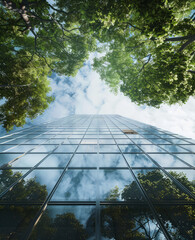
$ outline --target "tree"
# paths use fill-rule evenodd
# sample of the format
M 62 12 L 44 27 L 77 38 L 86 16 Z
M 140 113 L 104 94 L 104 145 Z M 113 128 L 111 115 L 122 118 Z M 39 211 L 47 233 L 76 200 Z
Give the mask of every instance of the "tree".
M 193 67 L 194 61 L 194 52 L 193 50 L 195 38 L 194 31 L 194 15 L 190 17 L 190 12 L 193 7 L 192 1 L 155 1 L 151 0 L 143 3 L 141 0 L 131 2 L 126 5 L 119 17 L 116 17 L 117 10 L 115 4 L 124 4 L 124 2 L 113 3 L 113 8 L 106 4 L 105 8 L 108 12 L 105 18 L 99 20 L 102 24 L 101 29 L 97 35 L 99 41 L 105 44 L 109 43 L 107 49 L 106 55 L 99 59 L 95 59 L 94 68 L 99 72 L 101 77 L 111 88 L 115 93 L 119 89 L 134 102 L 138 104 L 146 104 L 154 107 L 158 107 L 163 103 L 171 104 L 180 103 L 185 103 L 189 98 L 195 94 L 195 80 Z M 106 17 L 109 16 L 109 22 Z
M 87 33 L 82 33 L 79 28 L 77 22 L 66 22 L 67 15 L 71 14 L 62 9 L 57 9 L 47 1 L 37 0 L 38 1 L 26 0 L 2 0 L 0 4 L 0 48 L 1 52 L 0 67 L 0 100 L 3 99 L 4 103 L 0 109 L 0 120 L 7 131 L 11 130 L 14 125 L 18 127 L 24 125 L 27 117 L 32 119 L 42 113 L 49 105 L 53 99 L 48 94 L 50 90 L 47 77 L 52 71 L 69 76 L 74 76 L 83 65 L 84 61 L 88 58 L 89 52 L 95 50 L 95 39 Z
M 3 56 L 0 60 L 0 77 L 1 81 L 0 90 L 0 99 L 4 99 L 4 103 L 0 107 L 0 120 L 7 131 L 11 130 L 14 125 L 19 127 L 24 125 L 27 117 L 31 119 L 35 118 L 45 110 L 53 100 L 54 98 L 48 94 L 51 89 L 49 86 L 49 81 L 47 77 L 51 72 L 48 66 L 35 55 L 30 62 L 26 62 L 26 58 L 30 56 L 29 52 L 22 50 L 14 54 L 10 52 L 8 48 L 0 47 Z

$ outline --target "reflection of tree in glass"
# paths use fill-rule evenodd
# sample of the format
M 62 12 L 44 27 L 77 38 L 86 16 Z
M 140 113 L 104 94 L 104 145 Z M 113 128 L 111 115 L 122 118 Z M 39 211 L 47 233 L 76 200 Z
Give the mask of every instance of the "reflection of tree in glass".
M 70 240 L 83 240 L 87 239 L 87 232 L 84 228 L 83 226 L 75 216 L 74 214 L 69 212 L 67 213 L 57 215 L 54 219 L 50 218 L 47 212 L 42 216 L 42 217 L 37 227 L 33 233 L 30 239 L 33 240 L 37 240 L 37 239 L 41 240 L 45 239 L 50 240 L 57 240 L 55 239 L 61 240 L 65 240 L 63 239 Z
M 47 195 L 48 195 L 47 190 L 45 185 L 41 185 L 40 183 L 36 182 L 36 178 L 31 178 L 27 180 L 23 179 L 10 191 L 3 196 L 1 200 L 10 202 L 13 201 L 44 201 Z M 13 173 L 14 172 L 11 169 L 7 170 L 3 170 L 0 176 L 0 183 L 1 181 L 0 187 L 0 191 L 4 190 L 7 187 L 21 177 L 23 175 L 19 172 Z
M 180 190 L 176 185 L 172 183 L 171 179 L 167 177 L 159 170 L 155 170 L 151 171 L 147 171 L 146 174 L 142 173 L 138 173 L 138 178 L 141 184 L 144 188 L 150 198 L 151 199 L 156 201 L 169 200 L 189 200 L 189 199 L 188 195 L 181 191 Z M 195 188 L 194 189 L 193 183 L 189 181 L 185 174 L 173 172 L 169 173 L 174 177 L 191 191 L 193 192 Z M 123 191 L 122 194 L 122 199 L 127 200 L 139 190 L 138 188 L 135 188 L 135 181 L 131 184 L 126 186 Z
M 159 227 L 150 210 L 142 205 L 133 204 L 135 205 L 121 206 L 114 206 L 105 207 L 102 211 L 101 218 L 102 216 L 102 233 L 104 237 L 111 239 L 113 238 L 117 240 L 128 239 L 156 239 L 160 233 Z M 191 205 L 171 205 L 161 206 L 157 205 L 156 208 L 159 215 L 168 231 L 173 239 L 193 239 L 193 234 L 195 223 L 193 219 L 195 212 Z M 167 178 L 158 170 L 154 170 L 146 173 L 147 174 L 139 173 L 138 178 L 148 195 L 153 200 L 157 200 L 157 204 L 161 200 L 180 199 L 189 201 L 189 197 L 180 191 L 172 184 L 171 180 Z M 117 187 L 111 190 L 110 197 L 106 200 L 116 200 L 120 194 L 122 199 L 129 201 L 133 199 L 139 190 L 135 182 L 135 181 L 123 188 L 122 194 Z M 193 183 L 188 180 L 184 173 L 171 172 L 172 177 L 173 176 L 191 191 L 194 191 Z
M 39 208 L 38 206 L 14 206 L 14 204 L 11 206 L 0 206 L 0 239 L 21 239 L 29 224 L 37 212 Z M 47 193 L 46 186 L 36 182 L 36 178 L 32 178 L 26 181 L 24 179 L 17 184 L 12 190 L 7 193 L 2 197 L 1 201 L 11 202 L 20 201 L 20 202 L 27 201 L 42 201 L 46 199 Z M 0 177 L 0 191 L 3 191 L 23 175 L 19 172 L 14 172 L 10 169 L 6 170 L 2 170 Z

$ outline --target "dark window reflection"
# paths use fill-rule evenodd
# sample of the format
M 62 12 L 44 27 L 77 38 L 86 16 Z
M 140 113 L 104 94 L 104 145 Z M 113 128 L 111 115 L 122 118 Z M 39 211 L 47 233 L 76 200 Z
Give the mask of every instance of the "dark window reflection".
M 101 212 L 101 231 L 102 239 L 128 240 L 132 239 L 134 240 L 151 239 L 149 240 L 156 239 L 165 239 L 165 238 L 159 227 L 150 210 L 146 205 L 138 205 L 134 205 L 120 206 L 110 206 L 102 207 Z
M 28 228 L 29 224 L 35 216 L 39 209 L 39 207 L 37 206 L 13 206 L 15 205 L 9 206 L 4 206 L 0 205 L 0 239 L 3 240 L 11 239 L 15 240 L 24 239 L 24 236 Z
M 48 206 L 46 211 L 41 218 L 38 224 L 32 234 L 29 240 L 49 240 L 84 240 L 91 239 L 89 240 L 95 239 L 95 208 L 92 206 Z
M 161 206 L 156 206 L 156 209 L 166 228 L 173 240 L 193 240 L 195 236 L 195 227 L 194 229 L 195 223 L 195 217 L 194 219 L 195 214 L 195 210 L 194 206 L 188 205 L 184 205 L 170 206 L 165 206 L 159 207 Z

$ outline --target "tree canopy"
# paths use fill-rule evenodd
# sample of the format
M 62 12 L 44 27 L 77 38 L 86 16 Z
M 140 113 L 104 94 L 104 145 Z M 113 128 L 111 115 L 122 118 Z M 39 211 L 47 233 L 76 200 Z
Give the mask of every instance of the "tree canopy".
M 194 46 L 195 36 L 194 25 L 195 16 L 192 12 L 195 3 L 191 0 L 150 0 L 146 1 L 140 0 L 130 1 L 126 0 L 114 1 L 109 0 L 101 1 L 83 0 L 79 1 L 55 0 L 51 2 L 46 0 L 2 0 L 0 4 L 0 48 L 1 52 L 0 69 L 0 99 L 7 100 L 1 110 L 1 120 L 8 131 L 14 126 L 23 126 L 26 117 L 35 118 L 38 114 L 42 113 L 51 101 L 48 96 L 49 90 L 47 78 L 51 71 L 68 76 L 75 76 L 91 52 L 98 51 L 104 51 L 104 56 L 94 61 L 94 69 L 100 73 L 101 79 L 105 81 L 114 92 L 121 91 L 133 101 L 138 104 L 146 104 L 150 106 L 157 107 L 164 103 L 170 104 L 185 103 L 190 97 L 195 95 Z M 33 113 L 28 110 L 20 112 L 16 107 L 9 109 L 12 104 L 11 100 L 13 91 L 18 96 L 25 92 L 25 96 L 21 97 L 26 103 L 22 108 L 35 109 Z M 43 95 L 39 98 L 32 89 L 35 81 L 37 87 L 41 85 L 38 91 Z M 40 98 L 44 103 L 40 108 Z M 31 96 L 37 100 L 32 103 Z M 39 107 L 33 105 L 38 102 Z M 15 96 L 17 104 L 19 100 Z

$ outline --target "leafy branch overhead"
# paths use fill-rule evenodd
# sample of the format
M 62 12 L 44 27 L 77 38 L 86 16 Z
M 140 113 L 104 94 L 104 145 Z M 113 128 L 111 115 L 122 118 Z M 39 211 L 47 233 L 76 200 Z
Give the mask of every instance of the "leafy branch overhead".
M 195 16 L 192 12 L 194 5 L 193 0 L 135 0 L 129 1 L 125 0 L 115 1 L 107 0 L 103 1 L 81 0 L 56 0 L 52 1 L 44 0 L 1 0 L 0 5 L 0 48 L 1 52 L 0 67 L 0 97 L 4 102 L 0 111 L 1 121 L 6 129 L 10 130 L 14 125 L 21 126 L 25 123 L 26 117 L 34 118 L 44 110 L 52 99 L 48 95 L 50 90 L 47 77 L 52 71 L 69 76 L 75 76 L 91 52 L 104 50 L 104 56 L 94 61 L 94 68 L 114 92 L 121 91 L 135 103 L 158 107 L 163 103 L 173 104 L 178 103 L 185 103 L 189 97 L 195 95 L 194 62 L 194 45 L 195 35 L 194 24 Z M 22 109 L 12 106 L 14 97 L 18 103 L 22 99 L 23 105 Z M 35 92 L 35 87 L 40 94 L 42 101 Z M 36 99 L 40 103 L 38 108 L 35 103 Z

